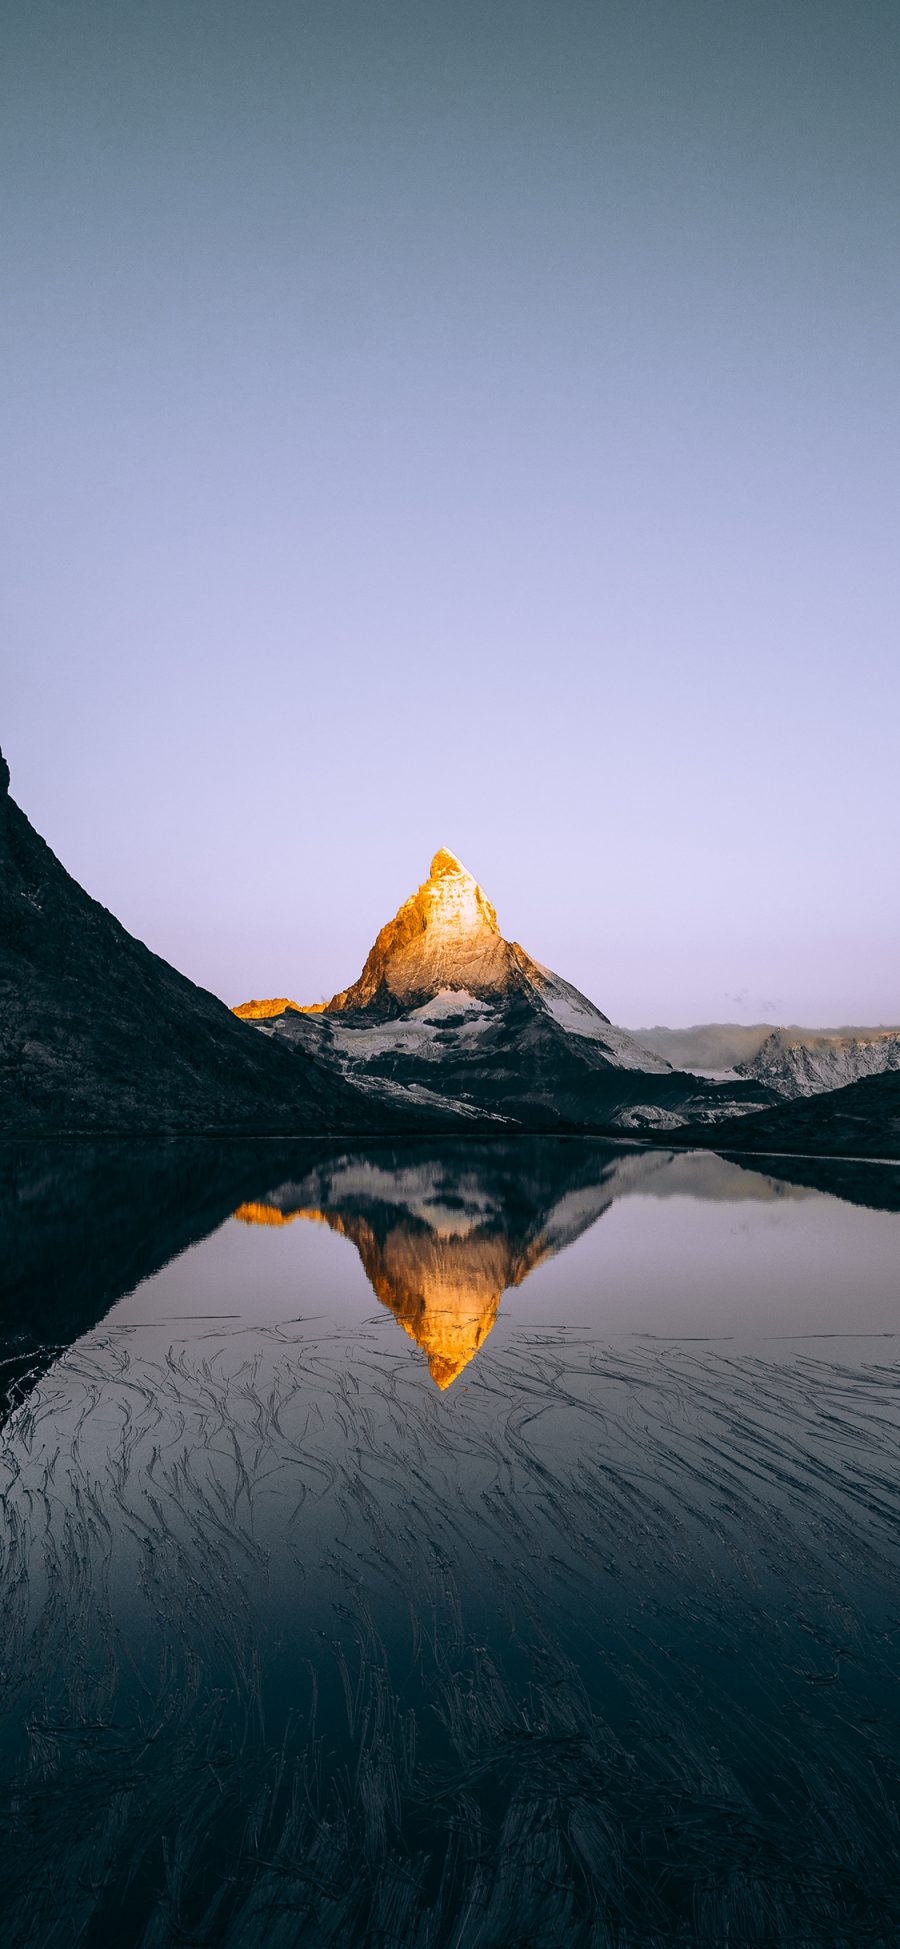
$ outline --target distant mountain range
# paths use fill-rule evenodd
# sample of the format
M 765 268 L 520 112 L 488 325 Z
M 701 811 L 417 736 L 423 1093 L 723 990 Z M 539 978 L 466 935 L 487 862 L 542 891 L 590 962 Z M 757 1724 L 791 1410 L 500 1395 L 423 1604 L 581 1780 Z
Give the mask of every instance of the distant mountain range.
M 705 1024 L 682 1030 L 659 1027 L 634 1032 L 643 1045 L 668 1061 L 693 1073 L 722 1080 L 747 1078 L 764 1083 L 782 1097 L 806 1096 L 838 1088 L 884 1071 L 900 1069 L 900 1029 L 891 1027 L 812 1030 L 796 1026 Z

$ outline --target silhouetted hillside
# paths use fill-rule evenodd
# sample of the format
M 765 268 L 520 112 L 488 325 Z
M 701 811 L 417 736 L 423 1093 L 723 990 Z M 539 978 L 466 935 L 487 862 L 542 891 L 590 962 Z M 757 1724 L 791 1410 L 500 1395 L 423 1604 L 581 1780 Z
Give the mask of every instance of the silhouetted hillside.
M 387 1115 L 379 1099 L 324 1068 L 306 1047 L 266 1040 L 134 938 L 70 876 L 9 795 L 9 770 L 0 754 L 0 1131 L 203 1129 L 361 1132 L 427 1124 L 428 1117 L 395 1102 Z

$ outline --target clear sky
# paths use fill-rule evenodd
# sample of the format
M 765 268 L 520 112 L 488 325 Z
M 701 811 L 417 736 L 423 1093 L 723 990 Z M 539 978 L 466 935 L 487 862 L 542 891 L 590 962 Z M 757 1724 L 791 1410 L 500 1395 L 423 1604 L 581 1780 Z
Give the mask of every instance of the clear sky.
M 1 735 L 18 800 L 73 873 L 141 938 L 229 1001 L 278 992 L 315 1000 L 354 979 L 375 933 L 446 844 L 478 874 L 510 934 L 626 1024 L 763 1017 L 819 1023 L 900 1020 L 898 896 L 900 304 L 900 6 L 889 0 L 554 0 L 7 0 L 0 123 L 4 559 Z

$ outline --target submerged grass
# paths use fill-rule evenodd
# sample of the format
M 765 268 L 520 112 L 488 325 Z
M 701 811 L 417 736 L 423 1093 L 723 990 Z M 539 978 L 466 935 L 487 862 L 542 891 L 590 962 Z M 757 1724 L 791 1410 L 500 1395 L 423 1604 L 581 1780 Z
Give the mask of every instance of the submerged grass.
M 4 1941 L 27 1949 L 77 1944 L 252 1949 L 358 1944 L 463 1949 L 569 1944 L 608 1949 L 715 1943 L 889 1949 L 900 1939 L 900 1715 L 897 1696 L 900 1515 L 900 1374 L 874 1343 L 805 1342 L 741 1349 L 732 1343 L 603 1342 L 576 1331 L 497 1328 L 467 1386 L 440 1397 L 385 1319 L 336 1333 L 314 1323 L 268 1326 L 238 1320 L 171 1337 L 172 1327 L 103 1329 L 80 1341 L 12 1411 L 2 1455 L 6 1515 L 2 1567 Z

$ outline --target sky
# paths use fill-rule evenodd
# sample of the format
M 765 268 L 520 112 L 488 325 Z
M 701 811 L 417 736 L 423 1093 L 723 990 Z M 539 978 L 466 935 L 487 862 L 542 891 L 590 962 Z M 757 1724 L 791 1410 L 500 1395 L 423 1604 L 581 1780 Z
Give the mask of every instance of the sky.
M 900 1021 L 898 415 L 900 400 L 900 7 L 883 0 L 242 0 L 6 0 L 0 85 L 0 392 L 4 445 L 0 734 L 17 800 L 72 873 L 140 938 L 228 1002 L 275 994 L 316 1001 L 356 978 L 373 937 L 446 845 L 478 875 L 510 936 L 624 1023 L 779 1020 L 821 1024 Z

